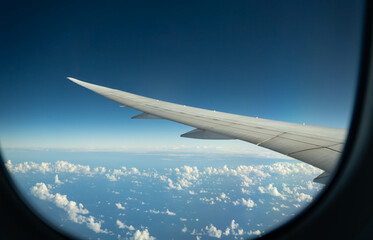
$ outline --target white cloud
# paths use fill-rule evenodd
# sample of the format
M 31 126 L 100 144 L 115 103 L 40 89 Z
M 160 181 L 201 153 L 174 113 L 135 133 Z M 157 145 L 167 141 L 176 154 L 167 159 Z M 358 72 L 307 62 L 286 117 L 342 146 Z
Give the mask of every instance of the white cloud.
M 220 196 L 221 199 L 229 199 L 229 198 L 223 191 Z
M 25 162 L 14 165 L 12 164 L 10 160 L 6 163 L 9 170 L 15 173 L 19 172 L 20 173 L 25 173 L 30 171 L 35 172 L 40 172 L 44 174 L 47 173 L 74 173 L 79 174 L 90 175 L 94 173 L 90 171 L 90 166 L 86 165 L 74 164 L 64 161 L 59 161 L 51 163 L 47 162 L 38 163 L 32 162 Z
M 11 161 L 12 160 L 8 160 L 5 164 L 6 167 L 9 172 L 13 172 L 13 165 Z
M 207 226 L 204 228 L 206 229 L 208 234 L 210 237 L 221 238 L 222 232 L 222 231 L 218 229 L 212 224 L 211 223 L 209 227 Z
M 32 194 L 42 200 L 46 200 L 52 202 L 58 207 L 66 211 L 68 215 L 70 220 L 76 223 L 80 224 L 85 223 L 87 226 L 89 228 L 97 233 L 109 233 L 105 228 L 105 230 L 101 229 L 101 225 L 102 221 L 96 222 L 94 216 L 85 216 L 90 212 L 84 208 L 83 204 L 79 203 L 78 205 L 75 201 L 69 201 L 66 195 L 62 195 L 59 193 L 54 194 L 50 193 L 49 189 L 45 183 L 35 183 L 37 184 L 30 189 Z
M 166 212 L 167 215 L 171 215 L 172 216 L 176 215 L 176 213 L 172 212 L 167 209 Z
M 132 238 L 130 239 L 137 240 L 155 240 L 155 237 L 151 236 L 150 235 L 148 229 L 146 229 L 142 231 L 138 230 L 136 230 L 136 231 Z
M 307 186 L 308 190 L 312 190 L 313 188 L 313 183 L 311 181 L 307 181 Z
M 249 208 L 255 207 L 254 206 L 255 204 L 253 200 L 249 198 L 250 199 L 245 200 L 247 199 L 242 198 L 241 200 L 243 205 Z
M 60 181 L 58 175 L 59 174 L 55 175 L 55 184 L 58 184 L 59 185 L 64 183 Z
M 304 193 L 296 193 L 296 200 L 299 202 L 307 201 L 305 202 L 311 202 L 313 198 L 311 198 L 313 197 L 309 195 Z
M 223 234 L 226 236 L 228 236 L 230 233 L 230 228 L 227 227 Z
M 258 189 L 261 193 L 265 193 L 269 194 L 273 196 L 282 198 L 284 200 L 286 199 L 284 195 L 283 195 L 278 191 L 276 187 L 273 186 L 273 184 L 270 184 L 266 187 L 259 186 Z
M 237 200 L 235 201 L 233 201 L 232 204 L 236 206 L 239 205 L 239 201 Z
M 164 175 L 156 170 L 149 171 L 135 168 L 129 168 L 123 167 L 116 169 L 107 169 L 103 167 L 92 168 L 87 165 L 74 164 L 62 161 L 54 163 L 43 163 L 25 162 L 21 164 L 14 164 L 9 160 L 6 164 L 8 169 L 13 172 L 24 173 L 28 172 L 53 173 L 55 184 L 60 184 L 63 182 L 58 178 L 63 176 L 62 180 L 71 179 L 61 173 L 73 173 L 90 176 L 95 175 L 100 175 L 112 181 L 117 181 L 122 177 L 133 175 L 137 175 L 128 181 L 130 183 L 145 183 L 145 178 L 155 179 L 161 182 L 166 189 L 173 189 L 185 192 L 183 193 L 173 191 L 174 198 L 181 198 L 186 194 L 195 195 L 197 192 L 197 196 L 189 196 L 188 199 L 198 199 L 212 205 L 226 203 L 237 205 L 242 209 L 255 207 L 259 203 L 247 197 L 257 191 L 263 194 L 268 194 L 288 201 L 283 203 L 287 204 L 280 207 L 300 207 L 302 203 L 312 201 L 312 196 L 307 194 L 307 190 L 317 190 L 318 186 L 307 180 L 302 180 L 299 186 L 293 183 L 285 184 L 278 188 L 268 182 L 271 176 L 281 181 L 284 176 L 299 174 L 309 175 L 318 171 L 313 168 L 303 164 L 293 163 L 288 162 L 284 163 L 276 163 L 264 165 L 240 166 L 231 168 L 226 165 L 222 167 L 208 167 L 199 169 L 195 166 L 190 166 L 184 165 L 183 167 L 166 169 Z M 88 227 L 94 231 L 108 231 L 101 229 L 102 221 L 97 220 L 89 215 L 88 211 L 83 205 L 70 203 L 66 195 L 56 194 L 51 193 L 51 187 L 44 184 L 44 186 L 36 184 L 31 191 L 34 195 L 41 199 L 50 201 L 66 211 L 70 219 L 78 223 L 84 223 Z M 232 219 L 232 224 L 237 224 L 237 228 L 224 226 L 221 231 L 211 224 L 206 227 L 207 231 L 219 233 L 228 236 L 227 234 L 237 236 L 244 233 L 243 230 L 238 228 L 238 224 Z M 223 186 L 210 194 L 210 188 L 206 188 L 208 191 L 200 189 L 207 181 L 211 181 L 216 175 L 217 183 Z M 230 189 L 227 190 L 222 182 L 228 176 L 235 181 L 235 187 L 234 191 Z M 144 212 L 174 216 L 176 213 L 169 210 L 164 211 L 165 206 L 162 211 L 156 210 L 149 210 Z M 272 211 L 279 211 L 281 201 L 272 207 Z M 126 207 L 120 203 L 114 203 L 118 209 L 126 210 Z M 240 194 L 241 192 L 248 195 L 242 195 L 236 198 L 230 199 L 236 193 Z M 124 227 L 125 225 L 118 220 L 116 225 Z M 144 231 L 139 231 L 139 237 L 144 235 Z M 247 234 L 253 234 L 258 231 L 245 232 Z M 186 221 L 186 218 L 180 218 L 180 221 Z M 206 232 L 202 227 L 201 232 L 206 234 Z M 83 213 L 85 209 L 88 213 Z M 142 226 L 141 230 L 145 230 Z
M 149 210 L 149 212 L 155 214 L 159 214 L 161 212 L 158 210 Z
M 108 233 L 108 231 L 106 230 L 102 230 L 101 227 L 101 223 L 103 222 L 99 221 L 101 222 L 96 222 L 94 217 L 93 216 L 89 216 L 86 220 L 87 221 L 86 223 L 88 227 L 89 228 L 95 232 L 98 233 Z
M 118 209 L 125 210 L 125 207 L 120 203 L 115 203 L 115 204 Z
M 107 174 L 105 175 L 109 181 L 117 181 L 121 178 L 119 177 L 117 177 L 113 175 Z
M 239 224 L 235 222 L 234 218 L 231 222 L 231 225 L 230 226 L 232 230 L 233 231 L 238 228 Z
M 124 224 L 124 223 L 119 220 L 116 221 L 117 226 L 121 229 L 127 229 L 131 231 L 134 231 L 135 229 L 132 225 L 128 226 Z
M 104 167 L 98 167 L 94 168 L 94 170 L 95 173 L 104 174 L 106 172 L 106 168 Z
M 215 203 L 214 199 L 215 200 L 216 199 L 212 198 L 202 197 L 204 198 L 200 198 L 200 200 L 208 203 L 211 205 L 214 205 Z
M 250 235 L 255 235 L 260 236 L 262 234 L 260 230 L 256 230 L 254 231 L 251 230 L 247 233 Z

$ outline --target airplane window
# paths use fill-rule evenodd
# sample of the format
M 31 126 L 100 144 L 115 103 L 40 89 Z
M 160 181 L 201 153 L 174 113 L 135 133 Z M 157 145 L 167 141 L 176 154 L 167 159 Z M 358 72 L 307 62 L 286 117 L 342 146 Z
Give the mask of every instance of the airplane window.
M 57 229 L 83 239 L 243 239 L 262 236 L 290 220 L 313 202 L 331 179 L 338 163 L 350 122 L 358 73 L 362 37 L 363 1 L 298 1 L 174 2 L 90 2 L 9 3 L 2 14 L 4 34 L 0 39 L 2 50 L 2 62 L 0 98 L 0 141 L 4 163 L 17 187 L 32 209 Z

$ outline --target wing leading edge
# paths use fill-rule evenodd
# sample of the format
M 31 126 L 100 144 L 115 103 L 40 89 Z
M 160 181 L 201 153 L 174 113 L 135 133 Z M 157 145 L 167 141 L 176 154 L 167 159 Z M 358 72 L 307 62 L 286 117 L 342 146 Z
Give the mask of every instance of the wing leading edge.
M 336 165 L 344 145 L 344 141 L 346 136 L 346 130 L 342 129 L 312 126 L 243 116 L 176 104 L 141 96 L 122 91 L 101 86 L 85 82 L 72 78 L 68 77 L 71 81 L 103 96 L 107 98 L 123 105 L 122 107 L 130 107 L 144 112 L 132 118 L 139 119 L 166 119 L 190 126 L 196 129 L 181 135 L 183 137 L 206 139 L 239 139 L 286 155 L 312 165 L 325 171 L 325 172 L 313 181 L 325 183 L 325 176 L 329 176 L 334 169 Z M 318 180 L 322 177 L 323 181 Z

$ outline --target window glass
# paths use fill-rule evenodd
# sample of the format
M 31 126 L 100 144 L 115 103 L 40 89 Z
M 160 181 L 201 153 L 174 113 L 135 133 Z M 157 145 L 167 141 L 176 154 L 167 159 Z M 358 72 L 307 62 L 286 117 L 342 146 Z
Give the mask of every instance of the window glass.
M 5 164 L 20 191 L 35 210 L 54 226 L 79 238 L 106 239 L 166 239 L 251 238 L 263 235 L 286 222 L 310 204 L 325 185 L 312 181 L 324 171 L 294 158 L 241 140 L 203 140 L 178 137 L 194 128 L 170 121 L 153 119 L 146 120 L 130 119 L 139 111 L 129 108 L 119 108 L 119 104 L 108 100 L 67 80 L 69 76 L 92 83 L 170 102 L 257 118 L 348 130 L 353 104 L 359 65 L 363 14 L 363 1 L 303 1 L 167 2 L 150 1 L 114 2 L 92 1 L 88 2 L 61 2 L 10 4 L 4 7 L 2 16 L 3 34 L 0 39 L 1 46 L 0 131 L 0 140 Z

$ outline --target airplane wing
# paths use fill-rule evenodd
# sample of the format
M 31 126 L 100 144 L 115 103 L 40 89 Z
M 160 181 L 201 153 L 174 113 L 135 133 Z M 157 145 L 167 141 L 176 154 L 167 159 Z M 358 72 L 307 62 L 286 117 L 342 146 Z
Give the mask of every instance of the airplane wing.
M 190 126 L 196 129 L 181 135 L 182 137 L 202 139 L 239 139 L 283 154 L 299 160 L 326 171 L 313 180 L 325 184 L 336 165 L 344 145 L 346 134 L 346 129 L 341 129 L 313 126 L 293 123 L 270 120 L 250 117 L 214 111 L 167 102 L 137 95 L 122 91 L 101 86 L 85 82 L 69 77 L 68 79 L 80 85 L 109 99 L 124 105 L 141 111 L 142 113 L 133 117 L 135 119 L 166 119 Z

